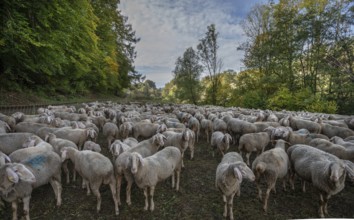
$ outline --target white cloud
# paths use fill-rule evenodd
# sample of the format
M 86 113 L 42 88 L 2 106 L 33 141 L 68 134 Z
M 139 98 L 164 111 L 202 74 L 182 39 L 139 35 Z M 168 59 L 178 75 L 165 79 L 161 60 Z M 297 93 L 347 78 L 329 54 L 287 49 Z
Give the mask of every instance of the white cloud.
M 252 0 L 246 2 L 242 0 L 177 0 L 121 0 L 119 7 L 123 15 L 128 16 L 128 23 L 132 24 L 133 28 L 136 32 L 136 36 L 142 39 L 136 46 L 137 56 L 135 64 L 137 70 L 149 79 L 154 81 L 158 87 L 162 87 L 174 77 L 172 73 L 176 59 L 181 56 L 188 47 L 195 47 L 198 43 L 199 39 L 203 38 L 209 24 L 214 23 L 219 34 L 219 53 L 224 63 L 223 69 L 233 69 L 237 71 L 244 65 L 240 62 L 243 56 L 243 51 L 236 51 L 236 47 L 245 40 L 242 29 L 239 23 L 245 16 L 252 5 L 263 0 Z

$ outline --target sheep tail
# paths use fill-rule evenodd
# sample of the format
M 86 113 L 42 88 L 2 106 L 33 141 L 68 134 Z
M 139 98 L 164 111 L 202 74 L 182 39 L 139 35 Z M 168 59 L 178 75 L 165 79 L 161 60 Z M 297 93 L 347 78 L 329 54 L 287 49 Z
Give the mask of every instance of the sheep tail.
M 256 166 L 256 171 L 259 173 L 263 173 L 266 169 L 266 163 L 262 162 L 259 162 Z

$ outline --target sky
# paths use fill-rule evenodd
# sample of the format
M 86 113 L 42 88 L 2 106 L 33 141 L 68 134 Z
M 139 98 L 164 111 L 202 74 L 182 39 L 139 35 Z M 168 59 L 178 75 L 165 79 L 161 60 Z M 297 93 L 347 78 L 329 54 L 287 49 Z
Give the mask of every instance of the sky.
M 241 61 L 245 51 L 235 50 L 239 45 L 246 40 L 240 22 L 246 17 L 248 13 L 255 4 L 267 2 L 264 0 L 121 0 L 119 7 L 123 15 L 128 17 L 128 23 L 131 24 L 136 33 L 136 37 L 142 39 L 136 45 L 137 57 L 134 62 L 135 68 L 141 74 L 146 75 L 146 79 L 154 81 L 157 87 L 161 88 L 173 78 L 173 72 L 177 58 L 182 56 L 187 48 L 192 47 L 196 50 L 196 47 L 207 31 L 207 27 L 211 24 L 215 24 L 216 30 L 219 33 L 218 38 L 219 48 L 218 52 L 220 57 L 223 61 L 223 70 L 231 69 L 238 72 L 244 66 Z

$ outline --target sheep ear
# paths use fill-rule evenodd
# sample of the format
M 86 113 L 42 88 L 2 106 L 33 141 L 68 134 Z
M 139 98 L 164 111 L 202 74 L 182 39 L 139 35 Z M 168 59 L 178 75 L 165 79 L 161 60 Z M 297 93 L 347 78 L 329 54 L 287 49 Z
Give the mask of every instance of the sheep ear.
M 241 172 L 237 166 L 235 166 L 234 169 L 234 173 L 235 177 L 236 177 L 241 181 L 242 181 L 242 177 L 243 179 L 242 174 Z
M 63 151 L 62 149 L 61 157 L 61 161 L 64 162 L 67 158 L 67 151 L 65 148 Z
M 345 169 L 347 172 L 351 180 L 354 180 L 354 163 L 350 161 L 346 160 L 344 160 L 345 165 Z
M 17 172 L 15 172 L 9 167 L 6 168 L 7 177 L 10 182 L 17 183 L 19 180 L 19 176 L 15 173 Z
M 8 123 L 5 122 L 5 125 L 8 132 L 12 131 L 11 130 L 10 125 L 9 127 Z
M 140 155 L 138 155 L 139 162 L 142 167 L 143 165 L 143 157 Z

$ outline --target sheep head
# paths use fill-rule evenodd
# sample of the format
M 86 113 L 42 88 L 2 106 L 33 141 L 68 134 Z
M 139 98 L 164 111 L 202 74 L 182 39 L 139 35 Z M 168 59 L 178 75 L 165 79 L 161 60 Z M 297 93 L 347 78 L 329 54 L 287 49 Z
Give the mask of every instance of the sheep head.
M 5 195 L 10 192 L 13 188 L 15 184 L 17 184 L 20 180 L 26 182 L 33 183 L 37 180 L 33 174 L 27 167 L 22 164 L 16 163 L 9 163 L 1 168 L 0 171 L 0 180 L 1 178 L 0 187 L 0 192 Z
M 138 171 L 138 169 L 140 165 L 143 166 L 143 159 L 141 155 L 139 153 L 133 152 L 132 154 L 131 152 L 130 158 L 131 166 L 131 170 L 132 174 L 136 174 Z

